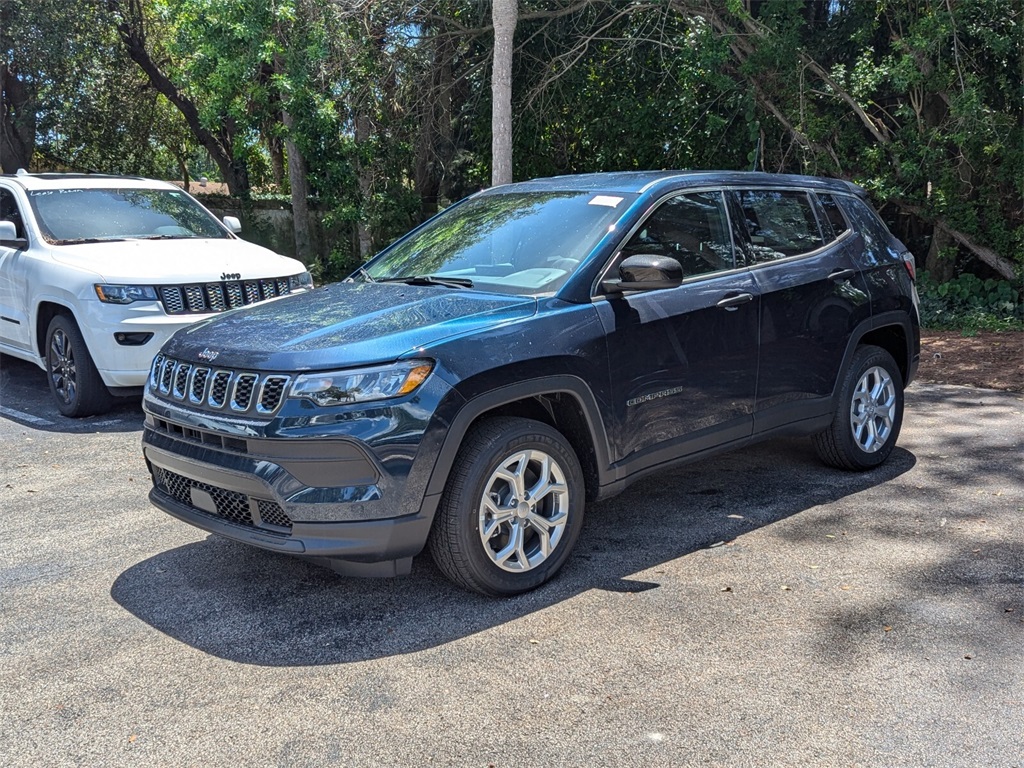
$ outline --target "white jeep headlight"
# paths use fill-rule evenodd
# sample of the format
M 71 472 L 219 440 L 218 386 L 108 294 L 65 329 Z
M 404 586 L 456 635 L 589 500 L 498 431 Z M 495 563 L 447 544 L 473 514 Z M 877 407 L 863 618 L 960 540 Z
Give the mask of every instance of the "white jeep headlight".
M 105 303 L 128 304 L 138 301 L 154 301 L 158 298 L 154 286 L 128 285 L 94 284 L 96 294 L 100 301 Z
M 290 389 L 290 397 L 308 399 L 322 406 L 338 405 L 389 399 L 410 394 L 427 378 L 433 367 L 433 361 L 411 360 L 386 365 L 340 371 L 309 373 L 298 376 Z

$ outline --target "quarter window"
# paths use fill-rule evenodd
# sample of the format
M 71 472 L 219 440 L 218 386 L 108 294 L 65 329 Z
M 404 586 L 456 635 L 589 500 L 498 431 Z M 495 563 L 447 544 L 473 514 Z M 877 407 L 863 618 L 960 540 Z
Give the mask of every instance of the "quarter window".
M 832 195 L 824 194 L 818 194 L 817 196 L 825 216 L 826 220 L 832 229 L 833 235 L 836 239 L 849 230 L 849 227 L 837 203 Z
M 670 257 L 680 262 L 685 277 L 732 269 L 734 265 L 733 248 L 721 193 L 706 192 L 682 195 L 669 199 L 658 207 L 623 249 L 623 255 L 650 254 Z
M 750 262 L 754 264 L 769 262 L 811 252 L 823 246 L 824 242 L 812 205 L 806 193 L 794 191 L 745 190 L 738 193 L 740 205 L 748 238 Z

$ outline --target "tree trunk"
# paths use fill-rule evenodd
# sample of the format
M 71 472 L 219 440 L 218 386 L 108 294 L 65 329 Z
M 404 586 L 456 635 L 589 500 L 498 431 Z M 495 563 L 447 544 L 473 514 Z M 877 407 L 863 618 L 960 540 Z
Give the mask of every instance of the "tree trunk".
M 440 192 L 453 154 L 453 72 L 452 59 L 456 55 L 452 36 L 445 34 L 434 34 L 432 38 L 433 56 L 427 92 L 422 100 L 419 134 L 417 138 L 414 178 L 416 191 L 420 200 L 420 221 L 425 221 L 437 213 Z
M 980 244 L 970 236 L 951 227 L 941 218 L 935 219 L 927 215 L 921 207 L 894 199 L 892 202 L 906 212 L 918 217 L 923 221 L 934 224 L 935 232 L 926 262 L 925 268 L 931 271 L 933 263 L 938 271 L 943 269 L 942 263 L 949 260 L 938 260 L 938 249 L 950 245 L 954 241 L 971 252 L 971 254 L 990 267 L 1006 280 L 1012 281 L 1017 279 L 1015 263 L 988 247 Z M 950 264 L 950 279 L 954 265 Z
M 494 43 L 492 77 L 492 186 L 510 183 L 513 179 L 512 152 L 512 66 L 513 40 L 518 18 L 517 0 L 494 0 L 492 8 L 492 20 L 494 28 Z
M 273 180 L 276 188 L 280 191 L 284 190 L 285 172 L 285 163 L 281 140 L 277 137 L 268 135 L 266 140 L 268 152 L 270 160 Z
M 955 242 L 951 236 L 937 225 L 934 229 L 929 249 L 926 257 L 925 268 L 929 273 L 933 281 L 937 283 L 946 283 L 954 277 L 955 256 L 949 256 L 948 250 Z M 948 252 L 944 255 L 942 251 Z
M 190 192 L 190 176 L 184 153 L 179 153 L 175 151 L 174 154 L 179 167 L 180 174 L 183 185 L 184 192 Z
M 32 107 L 33 95 L 29 87 L 17 77 L 17 73 L 4 62 L 0 62 L 0 92 L 3 96 L 0 100 L 0 170 L 6 173 L 15 173 L 20 167 L 29 170 L 35 146 L 36 116 Z
M 284 141 L 286 154 L 291 197 L 296 255 L 304 263 L 309 264 L 313 258 L 310 218 L 308 206 L 309 188 L 306 164 L 304 157 L 292 138 L 294 130 L 294 120 L 287 111 L 282 110 L 282 121 L 287 131 L 287 136 Z
M 358 164 L 358 183 L 362 200 L 362 212 L 357 222 L 357 231 L 360 260 L 367 260 L 373 251 L 372 238 L 366 215 L 367 203 L 372 193 L 372 165 L 360 156 Z M 365 115 L 357 115 L 355 122 L 355 139 L 357 146 L 362 144 L 370 138 L 372 126 L 370 119 Z

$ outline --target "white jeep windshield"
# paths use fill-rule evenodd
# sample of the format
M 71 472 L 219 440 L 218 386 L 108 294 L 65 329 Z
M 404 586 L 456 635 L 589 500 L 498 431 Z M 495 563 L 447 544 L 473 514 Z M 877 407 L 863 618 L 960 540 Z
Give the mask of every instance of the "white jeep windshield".
M 428 281 L 441 285 L 458 285 L 521 295 L 537 295 L 556 291 L 587 256 L 625 211 L 636 195 L 604 195 L 591 192 L 539 191 L 487 194 L 467 201 L 452 208 L 403 241 L 392 246 L 360 271 L 363 278 L 375 281 Z
M 30 190 L 28 195 L 43 237 L 51 244 L 71 244 L 85 242 L 136 239 L 227 238 L 229 234 L 209 213 L 184 193 L 175 190 L 128 188 L 70 188 L 46 190 Z

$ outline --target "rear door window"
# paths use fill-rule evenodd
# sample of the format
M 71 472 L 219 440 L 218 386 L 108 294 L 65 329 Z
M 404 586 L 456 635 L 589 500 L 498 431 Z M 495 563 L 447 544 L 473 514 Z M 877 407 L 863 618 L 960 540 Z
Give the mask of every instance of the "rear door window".
M 748 244 L 748 260 L 751 265 L 771 262 L 812 252 L 822 247 L 825 243 L 814 209 L 806 192 L 777 190 L 741 190 L 735 193 L 742 216 L 741 228 L 746 232 Z

